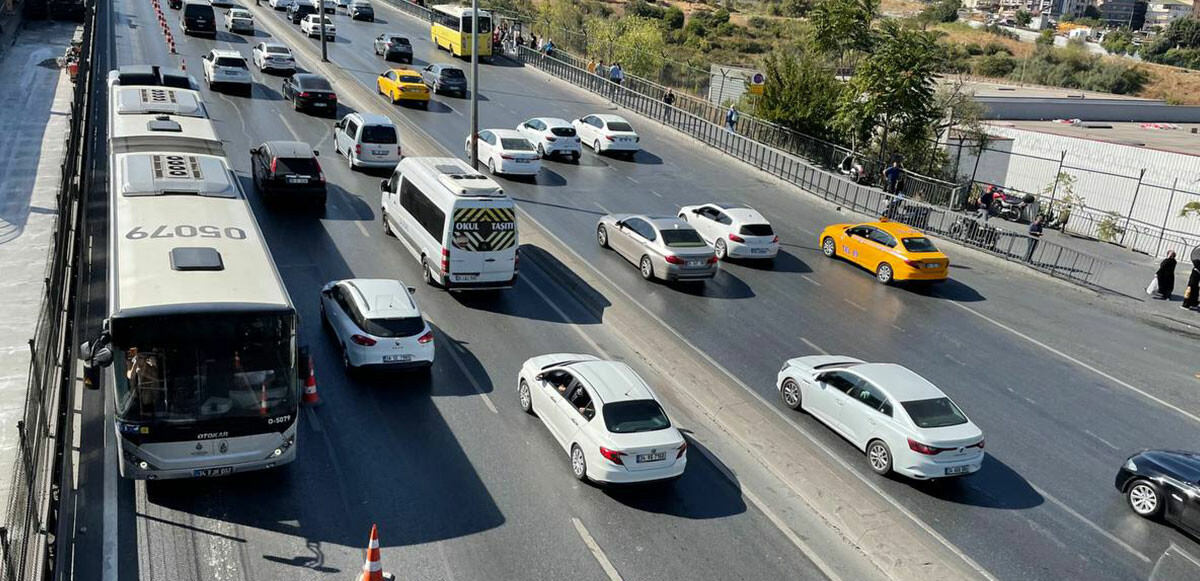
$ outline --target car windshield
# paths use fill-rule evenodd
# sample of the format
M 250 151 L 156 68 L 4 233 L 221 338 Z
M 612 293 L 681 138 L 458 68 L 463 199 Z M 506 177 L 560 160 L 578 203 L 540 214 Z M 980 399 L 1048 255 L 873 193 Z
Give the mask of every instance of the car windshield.
M 275 172 L 279 175 L 302 175 L 315 177 L 320 173 L 316 160 L 312 158 L 286 158 L 280 157 L 275 159 Z
M 631 400 L 611 403 L 603 406 L 604 421 L 609 432 L 614 433 L 634 433 L 660 430 L 668 428 L 672 425 L 658 402 L 651 400 Z
M 696 231 L 691 229 L 663 229 L 661 233 L 664 244 L 669 247 L 678 248 L 692 248 L 705 246 L 705 243 Z
M 768 224 L 748 224 L 741 227 L 739 231 L 740 234 L 746 236 L 775 236 L 772 227 Z
M 553 134 L 560 137 L 572 137 L 576 136 L 576 130 L 572 127 L 554 127 L 549 130 Z
M 964 424 L 968 422 L 965 416 L 949 398 L 943 397 L 930 399 L 902 402 L 903 406 L 916 425 L 921 428 L 937 428 Z
M 902 238 L 902 242 L 907 251 L 917 253 L 922 253 L 937 252 L 937 249 L 931 240 L 925 237 Z
M 440 76 L 448 78 L 466 78 L 462 70 L 451 68 L 441 69 Z
M 244 59 L 233 57 L 218 57 L 215 61 L 216 66 L 234 68 L 248 69 L 247 65 Z
M 363 331 L 373 336 L 393 338 L 409 337 L 423 333 L 426 324 L 421 316 L 415 317 L 368 319 L 363 320 Z
M 386 125 L 368 125 L 363 127 L 362 134 L 362 140 L 365 143 L 378 144 L 395 144 L 398 140 L 395 127 Z
M 502 138 L 501 141 L 502 148 L 506 150 L 521 151 L 534 151 L 533 146 L 526 140 L 522 138 Z
M 418 83 L 422 83 L 422 79 L 418 76 L 412 75 L 400 75 L 399 78 L 400 82 L 411 83 L 417 84 Z
M 290 51 L 287 47 L 283 47 L 267 46 L 266 52 L 270 54 L 290 55 Z
M 621 132 L 633 132 L 633 128 L 627 122 L 613 121 L 607 122 L 607 126 L 610 131 Z

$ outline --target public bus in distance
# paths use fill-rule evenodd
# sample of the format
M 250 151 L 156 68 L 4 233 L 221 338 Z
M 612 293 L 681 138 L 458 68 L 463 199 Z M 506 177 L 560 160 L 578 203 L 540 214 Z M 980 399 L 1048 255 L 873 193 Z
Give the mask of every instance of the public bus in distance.
M 438 5 L 431 8 L 431 40 L 438 48 L 447 50 L 456 57 L 471 57 L 470 41 L 473 13 L 469 7 L 449 5 Z M 478 16 L 477 42 L 478 55 L 482 61 L 492 57 L 492 30 L 491 13 L 480 10 Z
M 278 466 L 295 460 L 301 370 L 309 369 L 297 345 L 297 314 L 200 97 L 186 73 L 151 67 L 128 67 L 110 73 L 107 310 L 101 334 L 81 347 L 87 387 L 111 389 L 121 476 L 133 479 L 164 479 L 215 476 Z

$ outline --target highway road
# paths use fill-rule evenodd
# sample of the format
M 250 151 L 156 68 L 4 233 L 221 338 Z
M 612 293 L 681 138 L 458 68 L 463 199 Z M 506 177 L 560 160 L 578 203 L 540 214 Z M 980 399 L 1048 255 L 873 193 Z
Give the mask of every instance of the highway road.
M 825 351 L 908 365 L 948 392 L 987 434 L 988 461 L 979 475 L 930 485 L 872 476 L 859 452 L 807 416 L 789 413 L 796 424 L 996 577 L 1007 579 L 1144 579 L 1171 543 L 1196 551 L 1196 541 L 1163 525 L 1138 520 L 1112 487 L 1112 476 L 1127 454 L 1145 447 L 1194 448 L 1200 436 L 1193 337 L 1151 325 L 1081 291 L 952 247 L 953 280 L 931 290 L 881 287 L 869 274 L 819 255 L 815 233 L 826 224 L 857 219 L 639 116 L 629 114 L 647 149 L 631 160 L 598 157 L 586 150 L 579 164 L 548 161 L 535 181 L 503 181 L 522 209 L 636 302 L 751 389 L 775 402 L 773 376 L 787 357 Z M 611 495 L 574 485 L 548 434 L 516 409 L 515 393 L 506 388 L 523 358 L 541 352 L 590 348 L 587 339 L 619 351 L 623 346 L 564 288 L 535 268 L 523 268 L 523 283 L 494 302 L 421 290 L 417 296 L 439 331 L 440 356 L 430 385 L 413 386 L 408 379 L 353 381 L 343 378 L 329 345 L 313 324 L 304 333 L 317 352 L 324 407 L 305 419 L 301 458 L 286 470 L 214 482 L 120 485 L 121 540 L 138 543 L 140 557 L 121 558 L 122 579 L 132 567 L 144 579 L 230 578 L 253 566 L 256 578 L 292 578 L 298 567 L 352 571 L 369 521 L 387 520 L 383 539 L 419 578 L 604 578 L 571 519 L 579 519 L 626 578 L 813 578 L 821 575 L 700 455 L 672 493 L 651 497 Z M 418 271 L 395 242 L 382 237 L 376 207 L 378 177 L 349 172 L 332 154 L 330 121 L 293 113 L 277 92 L 282 78 L 256 74 L 253 98 L 205 92 L 235 166 L 246 178 L 248 147 L 268 139 L 297 138 L 317 145 L 332 185 L 331 207 L 324 221 L 266 212 L 251 198 L 285 279 L 306 320 L 316 320 L 316 288 L 328 278 L 391 275 L 414 282 Z M 707 285 L 665 285 L 641 281 L 632 265 L 594 244 L 596 218 L 611 211 L 674 214 L 680 205 L 707 201 L 748 202 L 773 221 L 786 250 L 771 268 L 735 262 Z M 540 73 L 502 61 L 480 67 L 481 127 L 512 127 L 532 116 L 572 117 L 613 110 L 612 104 Z M 370 40 L 383 31 L 398 31 L 412 38 L 418 65 L 452 60 L 429 43 L 427 26 L 379 4 L 376 24 L 351 22 L 340 13 L 329 59 L 370 89 L 385 64 L 372 54 Z M 166 53 L 147 1 L 116 1 L 115 64 L 178 61 Z M 440 96 L 427 110 L 395 108 L 448 151 L 461 155 L 467 122 L 468 101 Z M 216 42 L 176 36 L 181 54 L 197 76 L 200 54 L 215 46 L 248 52 L 252 42 L 268 37 L 261 24 L 256 39 L 220 33 Z

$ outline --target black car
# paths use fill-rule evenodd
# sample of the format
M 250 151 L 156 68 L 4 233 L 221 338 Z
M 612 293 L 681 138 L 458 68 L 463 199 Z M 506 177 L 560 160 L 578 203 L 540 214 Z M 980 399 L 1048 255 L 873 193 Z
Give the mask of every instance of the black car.
M 337 117 L 338 98 L 328 81 L 320 75 L 304 73 L 298 73 L 284 80 L 281 91 L 284 99 L 292 102 L 294 110 L 301 111 L 310 111 L 314 113 L 323 113 L 331 117 Z
M 365 0 L 353 0 L 349 7 L 348 12 L 352 20 L 365 20 L 369 22 L 374 22 L 374 13 L 373 6 Z
M 182 28 L 185 35 L 200 36 L 207 36 L 215 39 L 217 34 L 216 27 L 216 17 L 213 7 L 207 2 L 191 0 L 184 3 L 183 7 Z
M 1200 453 L 1195 452 L 1160 450 L 1147 450 L 1129 457 L 1116 476 L 1115 487 L 1124 494 L 1131 509 L 1141 517 L 1153 519 L 1162 518 L 1196 535 L 1200 535 Z
M 313 205 L 323 211 L 327 198 L 325 177 L 316 157 L 318 153 L 305 143 L 296 141 L 268 141 L 250 151 L 253 182 L 265 203 L 284 202 L 292 204 Z
M 454 66 L 438 64 L 430 64 L 422 70 L 422 79 L 426 85 L 432 89 L 435 94 L 452 93 L 464 98 L 467 91 L 467 79 L 465 73 L 460 69 Z
M 394 60 L 410 64 L 413 62 L 413 50 L 409 39 L 397 33 L 385 33 L 378 36 L 374 41 L 374 50 L 376 55 L 382 55 L 386 61 L 390 61 Z
M 286 14 L 288 19 L 294 24 L 298 24 L 307 16 L 311 14 L 317 14 L 317 5 L 313 2 L 301 2 L 297 1 L 292 3 L 288 6 Z
M 180 9 L 183 4 L 183 0 L 168 0 L 167 4 L 170 9 Z

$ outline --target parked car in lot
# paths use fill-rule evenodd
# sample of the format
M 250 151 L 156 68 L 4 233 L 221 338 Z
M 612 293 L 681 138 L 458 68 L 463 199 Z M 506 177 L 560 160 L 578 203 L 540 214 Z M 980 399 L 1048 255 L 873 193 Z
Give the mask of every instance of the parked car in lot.
M 274 42 L 261 42 L 252 49 L 252 61 L 261 71 L 270 70 L 295 72 L 296 68 L 295 60 L 290 48 L 282 44 Z
M 330 84 L 323 76 L 307 73 L 298 73 L 284 80 L 282 85 L 281 92 L 285 101 L 292 101 L 294 110 L 301 111 L 311 111 L 333 117 L 337 115 L 338 97 Z
M 335 38 L 336 28 L 332 21 L 329 17 L 315 14 L 304 17 L 300 24 L 301 31 L 309 37 L 315 37 L 320 38 L 322 31 L 322 19 L 324 22 L 324 32 L 326 40 L 332 40 Z
M 213 49 L 202 57 L 203 77 L 211 89 L 219 86 L 236 87 L 248 93 L 252 90 L 252 81 L 246 59 L 239 53 L 233 50 Z
M 382 55 L 386 61 L 399 61 L 407 64 L 411 64 L 413 60 L 413 50 L 410 40 L 406 37 L 398 33 L 384 33 L 376 37 L 373 43 L 375 55 L 379 56 Z
M 719 269 L 717 257 L 696 231 L 686 223 L 674 217 L 653 217 L 642 215 L 612 214 L 601 217 L 596 232 L 597 241 L 602 248 L 610 248 L 637 266 L 643 278 L 671 281 L 710 279 L 715 276 Z
M 891 284 L 896 281 L 915 281 L 938 282 L 948 278 L 949 258 L 937 249 L 931 240 L 920 232 L 904 224 L 888 221 L 859 224 L 837 224 L 826 227 L 821 233 L 818 241 L 825 256 L 831 258 L 840 257 L 873 273 L 881 284 Z
M 784 404 L 793 409 L 806 411 L 866 453 L 871 470 L 882 476 L 894 471 L 912 479 L 925 480 L 968 475 L 979 471 L 984 457 L 984 437 L 982 431 L 937 387 L 908 368 L 888 363 L 870 363 L 848 356 L 820 355 L 789 359 L 777 375 L 777 386 Z
M 723 260 L 727 258 L 774 259 L 779 252 L 779 239 L 771 226 L 761 214 L 753 209 L 742 205 L 709 203 L 700 205 L 680 207 L 679 218 L 693 226 L 705 241 L 712 246 L 718 259 Z
M 377 79 L 377 89 L 379 93 L 388 97 L 393 104 L 405 102 L 411 102 L 426 108 L 430 99 L 430 91 L 422 81 L 420 75 L 414 70 L 402 68 L 394 68 L 381 73 Z
M 301 205 L 309 207 L 315 206 L 323 212 L 327 198 L 325 177 L 317 158 L 318 153 L 305 143 L 296 141 L 268 141 L 250 150 L 252 178 L 258 192 L 265 203 L 277 203 L 292 206 Z
M 367 113 L 352 113 L 344 117 L 335 124 L 334 129 L 335 152 L 346 155 L 348 164 L 352 170 L 358 168 L 392 168 L 401 160 L 401 150 L 397 129 L 390 119 L 382 115 Z
M 539 154 L 543 157 L 557 155 L 571 158 L 574 162 L 579 160 L 582 150 L 581 141 L 575 129 L 570 123 L 563 119 L 548 117 L 531 118 L 517 126 L 517 130 L 524 137 L 534 144 Z
M 227 10 L 225 14 L 224 21 L 226 30 L 233 33 L 254 34 L 254 25 L 253 14 L 247 10 L 239 8 Z
M 450 65 L 432 64 L 427 66 L 422 70 L 421 75 L 424 83 L 436 94 L 450 93 L 460 97 L 465 97 L 468 87 L 467 79 L 465 74 L 460 68 Z
M 348 13 L 352 20 L 364 20 L 373 23 L 375 19 L 373 6 L 367 0 L 353 0 L 349 6 Z
M 534 357 L 524 362 L 518 376 L 518 399 L 523 411 L 536 415 L 569 456 L 573 475 L 580 480 L 602 483 L 625 484 L 678 479 L 685 471 L 688 445 L 682 434 L 672 424 L 650 386 L 624 362 L 604 361 L 586 354 L 558 353 Z
M 308 16 L 318 13 L 317 5 L 315 0 L 294 0 L 286 9 L 287 18 L 294 24 L 298 25 Z
M 574 120 L 572 124 L 582 141 L 593 149 L 595 153 L 616 152 L 631 156 L 641 149 L 640 144 L 640 138 L 634 130 L 630 123 L 620 116 L 608 114 L 593 114 Z
M 435 351 L 434 334 L 412 296 L 416 291 L 397 280 L 357 278 L 329 282 L 321 290 L 321 315 L 323 323 L 337 341 L 345 368 L 350 372 L 364 368 L 383 369 L 410 369 L 429 370 L 434 361 Z
M 503 129 L 486 129 L 478 132 L 478 159 L 486 164 L 490 173 L 494 175 L 506 174 L 511 175 L 536 175 L 540 170 L 540 157 L 531 143 L 515 130 Z M 468 135 L 465 145 L 466 155 L 470 156 L 471 139 Z
M 1119 470 L 1115 480 L 1116 489 L 1124 494 L 1131 509 L 1141 517 L 1151 519 L 1162 519 L 1200 537 L 1200 453 L 1180 450 L 1146 450 L 1130 456 Z

